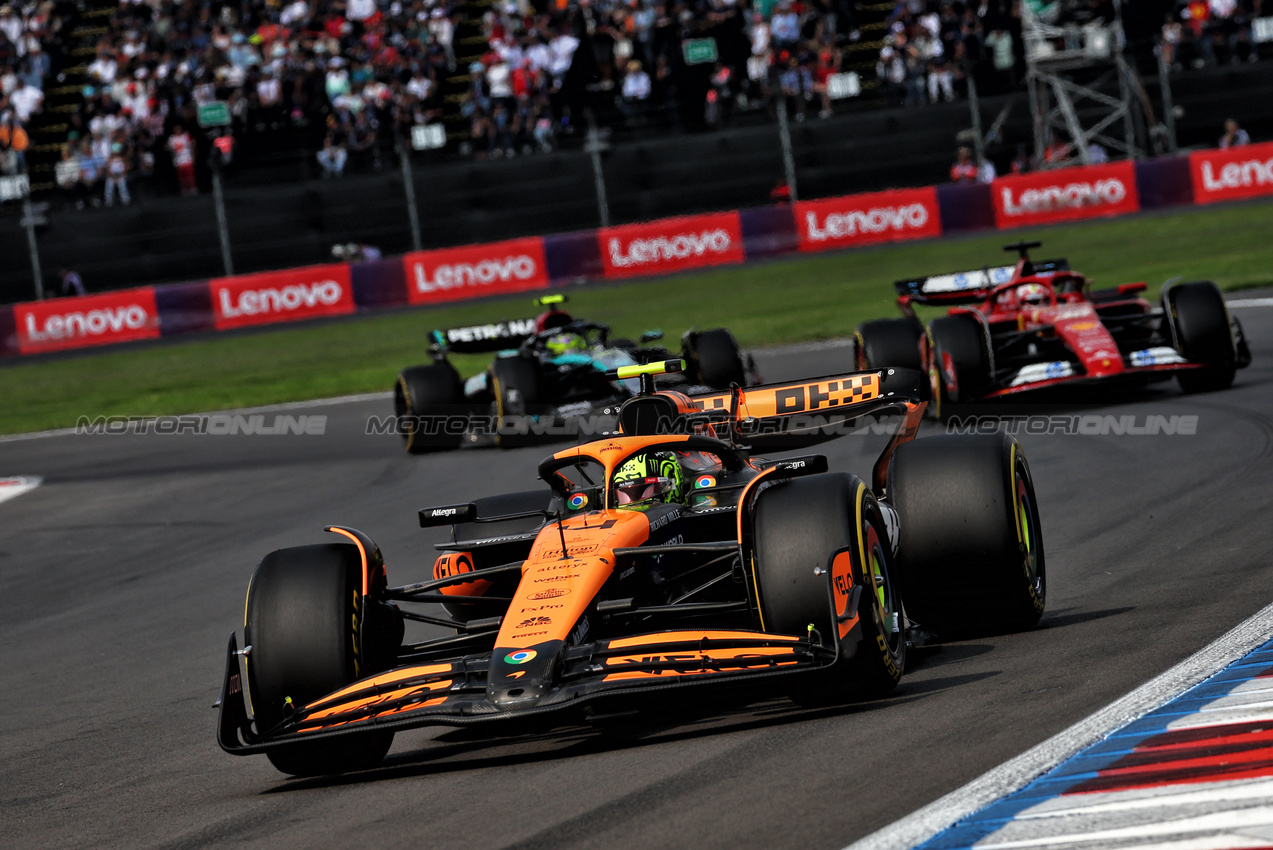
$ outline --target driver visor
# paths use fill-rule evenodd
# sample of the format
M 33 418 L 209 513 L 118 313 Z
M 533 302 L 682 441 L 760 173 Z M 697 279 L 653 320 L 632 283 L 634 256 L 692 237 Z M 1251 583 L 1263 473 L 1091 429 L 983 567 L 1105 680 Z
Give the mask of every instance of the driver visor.
M 670 479 L 663 477 L 648 477 L 616 483 L 615 488 L 616 504 L 620 506 L 639 502 L 660 496 Z

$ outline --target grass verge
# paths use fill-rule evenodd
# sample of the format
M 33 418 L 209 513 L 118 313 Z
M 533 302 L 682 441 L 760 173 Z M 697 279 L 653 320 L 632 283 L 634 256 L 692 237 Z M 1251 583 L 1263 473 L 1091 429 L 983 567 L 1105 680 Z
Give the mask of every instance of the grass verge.
M 897 278 L 973 268 L 1010 261 L 999 246 L 1020 239 L 1039 239 L 1045 244 L 1038 257 L 1067 256 L 1074 268 L 1094 278 L 1097 287 L 1138 280 L 1150 282 L 1152 296 L 1168 278 L 1212 279 L 1228 290 L 1273 283 L 1273 201 L 1209 208 L 1188 208 L 1171 212 L 799 257 L 659 279 L 581 288 L 571 294 L 570 310 L 578 316 L 611 324 L 619 336 L 635 336 L 647 328 L 664 328 L 672 344 L 686 327 L 730 327 L 745 347 L 845 336 L 866 319 L 895 314 L 891 282 Z M 533 314 L 528 297 L 362 316 L 341 321 L 15 363 L 0 369 L 0 434 L 72 426 L 80 416 L 173 414 L 266 404 L 389 389 L 398 369 L 426 360 L 426 335 L 432 328 L 489 322 Z M 466 376 L 483 369 L 490 357 L 456 357 L 457 366 Z

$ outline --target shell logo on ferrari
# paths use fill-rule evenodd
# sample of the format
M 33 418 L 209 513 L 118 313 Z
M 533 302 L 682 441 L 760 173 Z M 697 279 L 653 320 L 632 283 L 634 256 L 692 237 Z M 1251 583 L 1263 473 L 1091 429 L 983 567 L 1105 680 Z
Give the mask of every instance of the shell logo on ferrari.
M 1079 332 L 1093 330 L 1100 326 L 1100 322 L 1090 321 L 1085 321 L 1081 322 L 1076 322 L 1068 326 L 1068 329 L 1072 331 Z

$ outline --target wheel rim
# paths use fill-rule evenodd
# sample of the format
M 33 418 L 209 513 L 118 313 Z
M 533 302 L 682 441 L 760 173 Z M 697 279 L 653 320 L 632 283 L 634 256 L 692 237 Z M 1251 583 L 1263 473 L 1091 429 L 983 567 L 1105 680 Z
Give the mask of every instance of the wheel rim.
M 1033 586 L 1036 594 L 1041 592 L 1042 577 L 1039 572 L 1038 555 L 1038 524 L 1030 493 L 1023 475 L 1017 470 L 1017 493 L 1019 542 L 1023 556 L 1023 567 L 1027 577 Z
M 900 633 L 900 614 L 897 607 L 885 557 L 879 536 L 873 524 L 866 520 L 863 530 L 867 545 L 868 556 L 864 571 L 864 578 L 871 586 L 876 613 L 891 650 L 895 650 L 897 638 Z

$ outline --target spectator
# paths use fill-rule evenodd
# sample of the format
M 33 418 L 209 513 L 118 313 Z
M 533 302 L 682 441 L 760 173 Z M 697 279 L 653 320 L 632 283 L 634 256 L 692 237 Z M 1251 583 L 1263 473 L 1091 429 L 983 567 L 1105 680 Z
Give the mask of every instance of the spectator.
M 1029 156 L 1025 144 L 1017 145 L 1016 154 L 1011 164 L 1011 174 L 1022 174 L 1027 173 L 1033 170 L 1031 157 Z
M 619 103 L 626 117 L 630 121 L 641 113 L 652 92 L 652 86 L 649 75 L 643 68 L 642 63 L 638 60 L 634 59 L 628 62 L 627 72 L 624 78 Z
M 22 124 L 16 121 L 14 115 L 0 116 L 0 147 L 8 151 L 9 168 L 4 172 L 10 174 L 27 172 L 26 154 L 29 147 L 29 137 Z
M 124 145 L 118 141 L 111 145 L 110 156 L 106 163 L 105 172 L 105 190 L 104 199 L 107 206 L 112 206 L 114 202 L 114 197 L 117 192 L 123 205 L 131 204 L 131 198 L 127 184 L 127 174 L 130 168 L 128 160 L 124 152 Z
M 1240 127 L 1235 119 L 1230 118 L 1225 121 L 1224 129 L 1225 129 L 1224 135 L 1219 139 L 1219 147 L 1222 149 L 1244 146 L 1250 143 L 1250 138 L 1248 133 Z
M 346 149 L 337 136 L 337 132 L 333 129 L 328 132 L 324 140 L 323 147 L 317 154 L 317 159 L 320 165 L 323 177 L 334 177 L 342 175 L 348 156 Z
M 59 275 L 61 287 L 61 295 L 65 297 L 72 296 L 86 296 L 86 291 L 81 276 L 75 271 L 65 267 L 59 268 Z
M 25 126 L 29 123 L 32 115 L 40 111 L 44 98 L 43 91 L 27 84 L 23 78 L 19 75 L 14 89 L 8 98 L 9 104 L 12 108 L 19 122 Z
M 194 159 L 194 143 L 181 124 L 176 124 L 167 142 L 167 146 L 170 152 L 174 168 L 177 174 L 180 190 L 183 195 L 192 195 L 197 194 Z
M 977 164 L 973 161 L 971 149 L 966 146 L 959 146 L 957 154 L 957 162 L 952 166 L 950 174 L 952 183 L 978 183 L 979 171 Z

